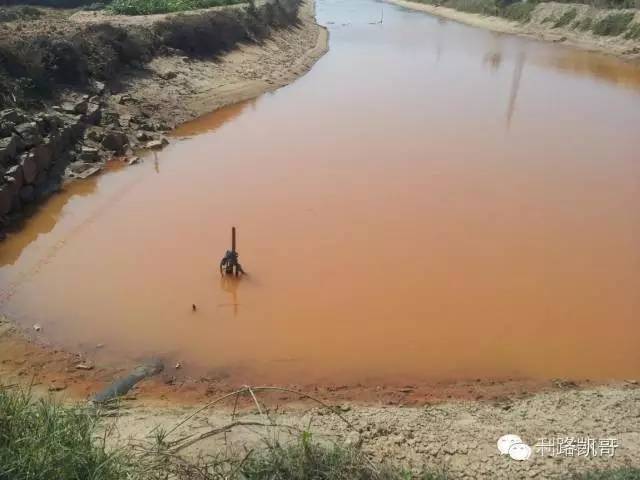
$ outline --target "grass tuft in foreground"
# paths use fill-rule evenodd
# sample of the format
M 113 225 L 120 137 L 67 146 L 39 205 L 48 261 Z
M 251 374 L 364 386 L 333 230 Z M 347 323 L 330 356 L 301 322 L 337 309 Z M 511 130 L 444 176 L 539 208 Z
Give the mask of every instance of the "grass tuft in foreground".
M 413 478 L 423 480 L 448 480 L 447 474 L 436 472 L 425 472 L 417 476 L 401 469 L 386 465 L 373 465 L 361 450 L 337 445 L 328 446 L 313 442 L 310 432 L 304 432 L 300 438 L 299 442 L 286 445 L 272 444 L 265 450 L 247 459 L 241 468 L 242 478 L 249 480 L 264 480 L 268 479 L 287 480 L 308 480 L 312 479 L 343 480 L 408 480 Z
M 9 392 L 0 389 L 0 480 L 70 480 L 74 479 L 113 480 L 124 478 L 129 466 L 119 451 L 107 452 L 104 443 L 96 437 L 97 418 L 79 407 L 64 407 L 50 400 L 36 400 L 27 392 Z

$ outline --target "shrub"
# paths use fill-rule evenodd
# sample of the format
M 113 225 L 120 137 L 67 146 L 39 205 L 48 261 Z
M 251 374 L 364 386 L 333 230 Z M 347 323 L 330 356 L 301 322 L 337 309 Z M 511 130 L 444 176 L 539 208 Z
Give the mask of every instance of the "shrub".
M 417 0 L 418 3 L 424 3 L 424 4 L 440 6 L 442 3 L 442 1 L 440 0 Z
M 26 20 L 38 18 L 42 16 L 42 12 L 34 7 L 28 6 L 24 6 L 16 8 L 0 8 L 0 23 L 4 22 L 8 22 L 18 20 Z
M 600 8 L 617 9 L 640 8 L 640 0 L 539 0 L 543 2 L 554 1 L 560 3 L 572 3 L 585 4 L 593 7 Z
M 554 24 L 554 28 L 560 28 L 565 26 L 574 21 L 577 15 L 577 10 L 574 8 L 565 12 Z
M 611 13 L 593 25 L 593 33 L 597 35 L 606 36 L 617 36 L 623 33 L 634 18 L 634 13 L 630 12 L 625 12 L 621 13 Z
M 451 8 L 465 12 L 474 13 L 485 15 L 498 15 L 499 10 L 496 4 L 493 0 L 448 0 L 444 5 Z
M 636 40 L 640 39 L 640 23 L 635 23 L 630 26 L 628 30 L 625 34 L 624 37 L 625 39 Z
M 533 11 L 536 7 L 536 3 L 530 1 L 528 2 L 517 2 L 507 6 L 500 12 L 501 16 L 502 16 L 511 20 L 527 23 L 531 20 L 531 16 Z
M 75 8 L 89 5 L 94 4 L 97 0 L 3 0 L 3 5 L 29 5 L 50 7 L 57 8 Z
M 574 28 L 575 28 L 581 31 L 586 31 L 591 29 L 593 25 L 593 20 L 591 17 L 587 17 L 579 21 L 574 24 Z
M 155 47 L 152 35 L 146 30 L 142 28 L 137 29 L 132 27 L 126 29 L 106 24 L 90 25 L 85 31 L 74 35 L 73 40 L 77 45 L 86 61 L 89 76 L 107 80 L 125 66 L 138 63 L 150 58 Z
M 173 19 L 169 22 L 163 22 L 155 28 L 162 44 L 185 52 L 191 55 L 200 56 L 214 56 L 229 48 L 236 42 L 247 38 L 247 33 L 244 27 L 230 12 L 220 12 L 216 14 L 193 17 L 189 16 Z
M 114 0 L 108 8 L 116 14 L 135 15 L 143 15 L 184 11 L 228 5 L 245 2 L 243 0 Z

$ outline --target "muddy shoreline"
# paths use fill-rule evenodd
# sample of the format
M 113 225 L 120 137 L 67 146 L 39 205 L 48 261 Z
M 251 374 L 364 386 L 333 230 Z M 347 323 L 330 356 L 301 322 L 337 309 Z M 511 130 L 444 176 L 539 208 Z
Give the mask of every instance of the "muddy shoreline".
M 385 405 L 391 407 L 422 407 L 456 400 L 495 404 L 516 399 L 525 399 L 533 395 L 547 392 L 597 388 L 610 388 L 615 389 L 638 386 L 637 379 L 601 381 L 586 379 L 541 379 L 512 377 L 514 378 L 463 378 L 451 380 L 387 379 L 378 381 L 370 379 L 351 383 L 334 382 L 294 383 L 280 386 L 318 396 L 335 404 L 346 402 L 356 405 Z M 96 349 L 89 349 L 72 351 L 58 348 L 34 334 L 22 330 L 5 317 L 0 317 L 0 384 L 29 386 L 44 394 L 54 393 L 71 400 L 86 400 L 118 378 L 124 376 L 133 368 L 150 359 L 144 357 L 104 361 Z M 241 375 L 221 369 L 210 371 L 193 369 L 176 364 L 174 359 L 159 357 L 165 367 L 162 372 L 138 384 L 127 398 L 149 404 L 198 405 L 218 396 L 227 394 L 243 387 L 247 380 Z M 293 394 L 281 394 L 278 398 L 284 404 L 306 404 L 300 396 Z
M 204 406 L 243 388 L 243 383 L 222 378 L 190 378 L 166 363 L 164 372 L 141 382 L 122 398 L 117 410 L 104 420 L 105 428 L 116 426 L 117 439 L 138 442 L 159 426 L 166 428 L 186 421 L 174 435 L 178 437 L 201 434 L 214 427 L 228 425 L 234 419 L 240 422 L 263 422 L 266 411 L 270 422 L 285 427 L 265 429 L 234 428 L 227 433 L 195 444 L 183 452 L 187 458 L 223 451 L 258 448 L 266 435 L 277 431 L 281 441 L 288 439 L 288 426 L 312 431 L 316 438 L 359 446 L 375 461 L 390 460 L 417 473 L 425 466 L 448 472 L 449 478 L 485 478 L 498 479 L 527 478 L 564 479 L 570 473 L 640 465 L 640 427 L 637 411 L 640 388 L 635 380 L 600 383 L 585 381 L 475 380 L 402 385 L 276 385 L 299 393 L 262 390 L 256 385 L 255 395 L 262 406 L 262 415 L 248 395 L 240 397 L 236 403 L 233 397 L 210 408 Z M 79 369 L 77 365 L 92 365 L 90 358 L 80 353 L 73 354 L 33 343 L 5 322 L 0 327 L 0 386 L 11 388 L 28 387 L 38 395 L 52 395 L 65 402 L 83 403 L 99 390 L 126 374 L 129 368 L 94 365 L 89 370 Z M 517 433 L 533 448 L 539 442 L 568 438 L 615 439 L 617 446 L 614 456 L 593 456 L 540 454 L 540 449 L 528 462 L 516 462 L 497 454 L 495 440 L 506 433 Z M 328 406 L 350 422 L 348 427 Z
M 614 56 L 623 60 L 635 63 L 640 62 L 640 42 L 636 40 L 626 40 L 620 36 L 614 37 L 598 36 L 565 27 L 553 28 L 548 19 L 561 16 L 568 11 L 576 9 L 582 12 L 585 16 L 602 16 L 608 12 L 604 10 L 591 9 L 585 5 L 574 4 L 570 3 L 562 4 L 551 2 L 538 5 L 532 16 L 532 20 L 526 24 L 498 17 L 465 12 L 446 7 L 420 3 L 408 0 L 385 0 L 390 3 L 405 8 L 418 11 L 471 26 L 488 30 L 498 33 L 516 35 L 542 41 L 556 43 L 587 51 L 601 53 Z

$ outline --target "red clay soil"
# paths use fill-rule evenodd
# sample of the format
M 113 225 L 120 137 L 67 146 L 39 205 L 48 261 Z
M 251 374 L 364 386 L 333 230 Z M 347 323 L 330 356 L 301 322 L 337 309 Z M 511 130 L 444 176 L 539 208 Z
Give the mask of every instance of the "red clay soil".
M 521 398 L 538 392 L 561 388 L 573 388 L 595 385 L 590 381 L 515 379 L 498 380 L 482 379 L 430 381 L 408 383 L 388 382 L 384 384 L 295 384 L 278 386 L 309 394 L 331 404 L 351 403 L 367 405 L 393 405 L 416 406 L 432 404 L 454 399 L 482 401 L 500 403 L 508 399 Z M 87 399 L 118 377 L 125 375 L 132 366 L 106 366 L 99 363 L 95 364 L 80 353 L 74 354 L 39 343 L 14 330 L 5 328 L 5 333 L 0 328 L 0 386 L 31 386 L 34 391 L 43 393 L 52 392 L 69 400 L 80 400 Z M 174 365 L 165 365 L 164 372 L 137 385 L 129 396 L 147 402 L 157 401 L 182 404 L 199 404 L 241 388 L 244 384 L 232 376 L 217 378 L 196 375 L 186 370 L 176 369 Z M 292 393 L 279 392 L 272 394 L 272 400 L 286 404 L 305 403 L 305 398 Z M 91 365 L 91 370 L 81 369 L 77 365 Z

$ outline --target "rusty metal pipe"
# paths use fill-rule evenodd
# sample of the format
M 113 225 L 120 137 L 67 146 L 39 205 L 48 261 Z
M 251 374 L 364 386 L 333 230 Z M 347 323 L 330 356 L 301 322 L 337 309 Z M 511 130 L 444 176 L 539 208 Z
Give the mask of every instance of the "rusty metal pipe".
M 234 227 L 232 227 L 232 252 L 236 252 L 236 228 Z

